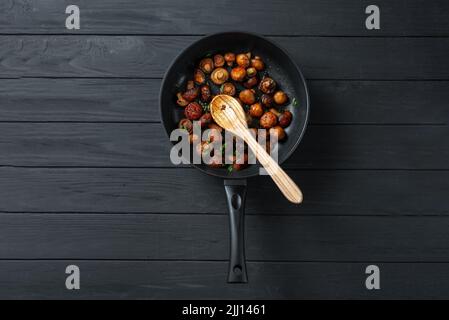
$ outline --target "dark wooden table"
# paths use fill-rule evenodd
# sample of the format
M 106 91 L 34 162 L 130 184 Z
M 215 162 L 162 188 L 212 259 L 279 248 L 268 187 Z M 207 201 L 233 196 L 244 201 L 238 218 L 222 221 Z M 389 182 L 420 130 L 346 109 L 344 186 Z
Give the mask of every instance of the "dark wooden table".
M 245 1 L 112 0 L 43 1 L 7 0 L 0 7 L 0 298 L 449 298 L 449 105 L 449 24 L 447 0 L 367 1 L 351 0 Z M 228 221 L 222 182 L 191 168 L 176 168 L 169 162 L 169 145 L 160 123 L 157 100 L 162 75 L 177 53 L 202 35 L 212 32 L 237 29 L 260 32 L 286 48 L 303 69 L 311 91 L 312 115 L 304 141 L 285 166 L 304 191 L 306 200 L 301 207 L 287 203 L 266 176 L 250 180 L 247 204 L 247 249 L 249 284 L 226 284 L 228 249 Z M 65 7 L 73 2 L 81 8 L 81 30 L 65 30 Z M 381 9 L 381 30 L 365 29 L 365 6 L 376 3 Z M 381 269 L 381 290 L 367 290 L 365 268 L 373 263 Z M 65 268 L 72 263 L 81 269 L 81 290 L 67 290 Z

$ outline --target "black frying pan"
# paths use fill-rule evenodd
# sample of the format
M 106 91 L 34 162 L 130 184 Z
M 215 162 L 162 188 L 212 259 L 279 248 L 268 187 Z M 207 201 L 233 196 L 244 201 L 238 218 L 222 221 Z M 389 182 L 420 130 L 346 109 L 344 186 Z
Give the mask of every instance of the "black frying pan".
M 183 109 L 176 105 L 176 93 L 185 89 L 187 80 L 192 80 L 193 72 L 198 62 L 208 54 L 231 52 L 239 53 L 251 51 L 253 55 L 261 56 L 267 67 L 268 73 L 290 97 L 290 103 L 295 97 L 297 106 L 290 104 L 288 108 L 293 114 L 292 124 L 286 129 L 287 139 L 279 144 L 278 160 L 281 164 L 291 155 L 300 142 L 307 125 L 309 110 L 309 98 L 306 82 L 300 70 L 289 55 L 276 44 L 261 36 L 244 32 L 226 32 L 207 36 L 195 42 L 179 54 L 168 69 L 162 82 L 160 97 L 160 107 L 162 122 L 169 136 L 172 131 L 178 127 L 178 122 L 183 117 Z M 259 174 L 259 165 L 253 165 L 243 170 L 230 172 L 221 168 L 213 168 L 202 164 L 193 166 L 210 175 L 223 178 L 230 215 L 230 234 L 231 240 L 228 282 L 242 283 L 247 281 L 244 247 L 244 215 L 246 191 L 246 178 L 252 177 Z

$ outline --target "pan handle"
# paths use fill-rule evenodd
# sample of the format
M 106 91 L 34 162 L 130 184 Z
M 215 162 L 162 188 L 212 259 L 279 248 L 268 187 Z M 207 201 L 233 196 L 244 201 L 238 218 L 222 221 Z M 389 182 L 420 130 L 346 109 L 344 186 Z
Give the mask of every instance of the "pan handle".
M 244 218 L 247 183 L 246 179 L 238 180 L 224 180 L 224 183 L 226 194 L 229 211 L 230 233 L 230 254 L 228 278 L 228 283 L 247 283 L 247 276 L 245 256 Z

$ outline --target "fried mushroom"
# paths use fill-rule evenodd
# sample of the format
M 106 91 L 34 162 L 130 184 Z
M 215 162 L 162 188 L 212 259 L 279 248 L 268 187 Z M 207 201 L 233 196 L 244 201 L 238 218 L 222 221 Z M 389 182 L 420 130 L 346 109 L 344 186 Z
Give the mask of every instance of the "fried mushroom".
M 230 82 L 227 82 L 223 84 L 220 89 L 221 93 L 224 94 L 228 95 L 233 96 L 236 94 L 236 88 L 234 84 Z
M 284 104 L 288 101 L 288 97 L 286 93 L 280 90 L 276 92 L 275 93 L 273 97 L 275 103 L 279 105 L 283 105 Z
M 233 53 L 226 53 L 224 56 L 224 58 L 226 62 L 229 67 L 232 67 L 236 59 L 235 54 Z
M 186 107 L 189 103 L 190 102 L 185 99 L 184 99 L 181 92 L 177 93 L 177 104 L 182 107 Z
M 250 107 L 249 112 L 252 117 L 259 118 L 263 115 L 264 111 L 264 110 L 261 103 L 258 102 L 253 104 Z
M 240 82 L 244 80 L 246 76 L 246 69 L 243 67 L 236 67 L 231 70 L 231 78 L 235 81 Z
M 199 69 L 195 69 L 194 74 L 194 79 L 195 83 L 199 84 L 199 85 L 203 84 L 206 80 L 206 77 L 203 71 Z
M 241 91 L 239 95 L 239 99 L 240 99 L 242 103 L 249 105 L 250 105 L 254 104 L 255 100 L 255 94 L 254 90 L 250 89 L 246 89 L 242 91 Z
M 251 58 L 251 66 L 257 70 L 258 71 L 262 71 L 265 67 L 264 62 L 262 60 L 259 56 L 255 56 L 252 60 Z
M 264 77 L 261 81 L 259 85 L 259 90 L 264 93 L 267 94 L 271 94 L 275 91 L 276 87 L 276 83 L 272 78 L 268 77 Z
M 188 119 L 184 118 L 180 120 L 178 125 L 179 129 L 181 129 L 185 130 L 190 133 L 192 133 L 193 127 L 192 121 Z
M 277 123 L 277 119 L 276 115 L 269 111 L 267 112 L 265 112 L 260 119 L 260 126 L 263 128 L 268 129 L 276 125 Z
M 211 79 L 216 85 L 220 85 L 227 81 L 229 77 L 228 71 L 224 68 L 218 68 L 214 70 L 211 75 Z
M 278 141 L 282 141 L 285 137 L 286 135 L 284 129 L 280 126 L 274 126 L 269 130 L 270 138 L 273 136 L 277 138 Z
M 182 95 L 182 97 L 186 100 L 190 102 L 194 101 L 198 96 L 199 94 L 199 88 L 197 87 L 192 87 L 194 88 L 187 89 Z
M 267 94 L 263 94 L 261 97 L 261 102 L 265 107 L 270 108 L 273 104 L 274 100 L 273 102 L 273 97 Z
M 213 58 L 214 66 L 217 67 L 223 67 L 225 63 L 225 58 L 220 54 L 216 54 L 216 56 L 215 54 Z
M 289 126 L 292 120 L 293 115 L 292 114 L 290 111 L 286 110 L 279 116 L 279 125 L 284 128 Z
M 214 70 L 214 63 L 212 59 L 210 58 L 205 58 L 201 60 L 199 64 L 199 67 L 204 73 L 209 74 Z
M 200 87 L 201 97 L 202 101 L 207 102 L 209 102 L 211 100 L 212 96 L 210 87 L 208 85 L 204 85 Z
M 184 113 L 187 119 L 192 120 L 198 120 L 201 116 L 203 112 L 203 110 L 200 104 L 196 102 L 192 102 L 188 104 L 184 111 Z
M 240 67 L 247 68 L 250 64 L 250 58 L 251 54 L 249 53 L 245 53 L 247 54 L 238 54 L 236 57 L 236 62 Z

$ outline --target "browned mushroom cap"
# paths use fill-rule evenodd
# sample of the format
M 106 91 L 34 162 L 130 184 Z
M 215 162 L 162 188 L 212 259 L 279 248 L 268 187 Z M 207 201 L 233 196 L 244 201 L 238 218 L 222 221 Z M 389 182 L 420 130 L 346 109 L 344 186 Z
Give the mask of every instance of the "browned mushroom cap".
M 279 116 L 279 125 L 284 128 L 289 126 L 292 120 L 293 115 L 292 114 L 290 111 L 286 110 Z
M 250 106 L 249 112 L 252 117 L 258 118 L 262 116 L 264 112 L 264 110 L 261 104 L 261 103 L 257 102 L 259 103 L 255 103 Z
M 271 96 L 267 94 L 263 94 L 261 97 L 261 101 L 264 106 L 268 108 L 272 106 L 273 102 L 273 100 L 272 96 Z
M 199 64 L 199 67 L 203 72 L 208 74 L 212 72 L 214 68 L 214 64 L 212 59 L 210 58 L 205 58 L 201 60 Z
M 177 104 L 182 107 L 186 107 L 189 103 L 189 101 L 188 101 L 182 97 L 182 93 L 180 92 L 178 93 L 177 94 Z
M 238 54 L 236 57 L 236 62 L 240 67 L 247 68 L 250 64 L 250 53 L 246 53 L 248 54 Z
M 276 91 L 273 97 L 276 104 L 281 105 L 285 104 L 288 100 L 288 97 L 286 93 L 282 91 Z
M 211 79 L 215 84 L 220 85 L 227 81 L 229 77 L 229 75 L 227 70 L 223 68 L 218 68 L 214 70 L 211 75 Z
M 284 129 L 280 126 L 277 126 L 273 127 L 269 130 L 270 138 L 272 137 L 276 137 L 278 141 L 280 141 L 284 139 L 286 135 Z
M 198 120 L 201 116 L 203 112 L 203 110 L 199 103 L 195 102 L 190 102 L 184 110 L 185 117 L 191 120 Z
M 265 67 L 264 62 L 262 60 L 259 56 L 255 56 L 254 59 L 251 59 L 251 66 L 255 68 L 256 70 L 260 71 L 264 69 Z
M 194 100 L 198 97 L 199 92 L 199 88 L 198 87 L 194 87 L 194 88 L 189 89 L 185 91 L 182 95 L 182 97 L 186 100 L 190 102 Z
M 234 96 L 236 92 L 236 89 L 234 84 L 230 82 L 227 82 L 223 84 L 221 88 L 221 93 L 226 94 L 232 96 Z
M 204 83 L 206 79 L 205 75 L 203 71 L 199 69 L 195 69 L 194 74 L 194 81 L 198 84 L 202 84 Z
M 262 128 L 268 129 L 276 125 L 277 123 L 277 119 L 276 115 L 271 112 L 267 111 L 269 112 L 264 113 L 260 119 L 260 124 Z
M 228 66 L 232 67 L 236 58 L 234 53 L 226 53 L 224 56 L 224 58 Z
M 276 83 L 272 78 L 268 77 L 264 77 L 261 81 L 259 85 L 259 90 L 264 93 L 267 94 L 271 94 L 275 91 L 276 87 Z
M 246 69 L 243 67 L 236 67 L 231 70 L 231 78 L 235 81 L 239 81 L 237 82 L 243 81 L 246 75 Z
M 257 85 L 258 81 L 258 78 L 256 77 L 251 77 L 253 78 L 249 78 L 247 81 L 246 80 L 243 84 L 244 87 L 248 89 L 249 89 Z
M 205 102 L 209 102 L 211 100 L 212 96 L 210 88 L 208 85 L 204 85 L 200 87 L 201 95 L 201 99 Z
M 225 58 L 220 54 L 216 54 L 216 56 L 215 54 L 213 58 L 214 66 L 216 67 L 220 67 L 224 66 L 225 62 Z
M 246 90 L 241 91 L 239 95 L 239 98 L 244 104 L 251 105 L 255 102 L 255 94 L 254 90 L 248 89 L 244 89 Z
M 188 119 L 184 118 L 180 120 L 178 126 L 179 128 L 188 131 L 190 133 L 192 133 L 193 127 L 192 121 Z

